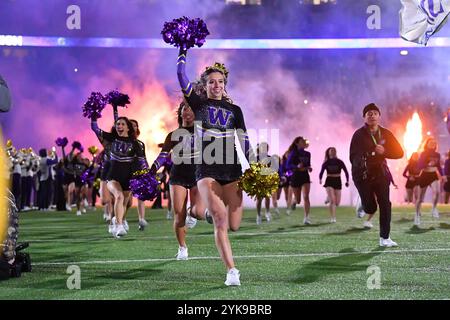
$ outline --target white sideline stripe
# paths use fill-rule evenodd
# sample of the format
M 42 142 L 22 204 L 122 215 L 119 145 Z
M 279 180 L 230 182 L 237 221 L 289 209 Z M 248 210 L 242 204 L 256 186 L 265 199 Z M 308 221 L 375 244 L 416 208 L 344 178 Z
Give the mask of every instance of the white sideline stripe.
M 446 251 L 450 251 L 450 248 L 433 248 L 429 249 L 416 249 L 396 250 L 386 249 L 390 251 L 362 251 L 343 253 L 312 253 L 296 254 L 274 255 L 256 255 L 238 256 L 234 256 L 235 259 L 248 259 L 279 258 L 302 257 L 329 256 L 339 256 L 359 254 L 372 254 L 403 253 L 437 252 Z M 50 262 L 34 263 L 32 264 L 38 266 L 63 265 L 75 265 L 112 264 L 126 263 L 147 262 L 158 262 L 177 261 L 176 258 L 154 258 L 152 259 L 141 259 L 119 260 L 108 260 L 63 262 Z M 221 258 L 217 256 L 207 256 L 203 257 L 189 257 L 189 260 L 218 260 Z

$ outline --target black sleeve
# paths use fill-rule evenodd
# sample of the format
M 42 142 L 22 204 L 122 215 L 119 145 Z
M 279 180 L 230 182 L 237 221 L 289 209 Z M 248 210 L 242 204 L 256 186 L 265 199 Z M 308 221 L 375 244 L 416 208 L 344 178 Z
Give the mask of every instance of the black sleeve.
M 386 143 L 384 146 L 385 150 L 384 157 L 388 159 L 399 159 L 403 157 L 404 153 L 402 148 L 400 144 L 395 137 L 390 131 L 385 129 L 385 135 Z
M 349 180 L 349 174 L 345 164 L 342 160 L 339 160 L 340 165 L 341 169 L 344 171 L 346 178 L 347 183 Z

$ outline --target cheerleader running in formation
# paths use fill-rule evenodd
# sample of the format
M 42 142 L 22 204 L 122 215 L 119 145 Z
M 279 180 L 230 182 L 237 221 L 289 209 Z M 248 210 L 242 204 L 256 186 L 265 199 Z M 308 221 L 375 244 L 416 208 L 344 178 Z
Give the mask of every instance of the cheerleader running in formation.
M 196 185 L 195 172 L 195 162 L 199 157 L 199 151 L 195 148 L 194 129 L 194 114 L 189 105 L 183 102 L 180 105 L 177 112 L 179 128 L 169 133 L 166 138 L 160 153 L 151 168 L 151 172 L 155 173 L 168 161 L 170 152 L 173 151 L 171 159 L 173 163 L 169 175 L 169 181 L 170 195 L 175 215 L 173 226 L 177 240 L 179 244 L 178 252 L 176 256 L 177 260 L 188 260 L 188 248 L 186 244 L 186 227 L 193 228 L 197 222 L 197 218 L 202 220 L 205 216 L 205 211 L 206 207 L 200 196 Z M 188 194 L 191 207 L 187 208 Z
M 418 163 L 419 155 L 416 151 L 411 156 L 405 169 L 403 175 L 407 180 L 405 187 L 406 191 L 406 203 L 416 203 L 419 197 L 420 188 L 419 183 L 419 177 L 420 171 L 418 167 Z
M 325 155 L 325 159 L 320 172 L 319 177 L 320 184 L 322 184 L 322 177 L 325 170 L 327 171 L 327 177 L 324 186 L 326 189 L 329 202 L 329 206 L 331 218 L 330 221 L 332 223 L 336 223 L 336 207 L 340 205 L 342 184 L 341 179 L 341 170 L 345 172 L 346 180 L 345 186 L 349 187 L 349 174 L 345 165 L 343 161 L 337 158 L 337 153 L 335 147 L 331 147 L 326 150 Z
M 145 202 L 142 200 L 138 199 L 137 209 L 139 222 L 138 223 L 138 230 L 143 231 L 148 224 L 148 223 L 145 219 Z M 130 121 L 132 124 L 137 138 L 138 138 L 140 134 L 139 125 L 137 121 L 138 120 L 130 119 Z M 127 209 L 125 214 L 124 221 L 126 221 L 126 217 L 128 210 L 132 205 L 132 198 L 134 197 L 130 197 L 130 199 L 127 205 Z M 138 140 L 138 141 L 143 147 L 144 153 L 144 157 L 146 157 L 145 154 L 145 145 L 142 141 Z
M 440 190 L 439 181 L 441 180 L 443 172 L 440 162 L 440 155 L 437 151 L 437 142 L 435 138 L 431 137 L 425 142 L 424 151 L 420 154 L 418 162 L 419 168 L 421 170 L 419 178 L 420 194 L 417 202 L 416 203 L 416 213 L 414 221 L 414 225 L 419 226 L 421 222 L 421 207 L 428 187 L 432 188 L 432 209 L 431 213 L 433 218 L 439 218 L 439 212 L 436 206 L 438 202 Z
M 177 63 L 177 72 L 180 85 L 188 103 L 195 115 L 195 120 L 202 123 L 195 128 L 197 134 L 201 139 L 201 163 L 197 165 L 195 174 L 198 188 L 201 196 L 214 220 L 215 240 L 218 251 L 228 271 L 225 283 L 227 285 L 240 285 L 240 275 L 235 266 L 228 234 L 228 229 L 235 231 L 239 229 L 242 217 L 242 192 L 238 187 L 238 180 L 242 174 L 242 169 L 238 160 L 234 138 L 236 129 L 244 155 L 249 159 L 250 151 L 250 145 L 242 112 L 240 108 L 232 103 L 226 92 L 226 88 L 228 72 L 222 64 L 216 64 L 206 69 L 201 75 L 201 82 L 203 93 L 200 97 L 194 90 L 185 73 L 186 55 L 187 51 L 181 48 Z
M 300 204 L 302 195 L 303 193 L 304 205 L 304 224 L 311 224 L 311 221 L 309 217 L 310 209 L 310 202 L 309 198 L 310 190 L 310 183 L 311 183 L 309 174 L 312 170 L 311 163 L 311 154 L 305 150 L 309 145 L 307 140 L 300 136 L 295 138 L 289 149 L 291 149 L 287 159 L 286 169 L 293 171 L 293 173 L 290 182 L 290 190 L 294 195 L 297 204 Z M 288 209 L 287 213 L 289 214 L 291 206 L 290 198 L 289 196 Z
M 116 219 L 116 224 L 113 228 L 112 233 L 116 238 L 127 234 L 123 224 L 123 220 L 125 209 L 130 197 L 130 189 L 129 184 L 133 171 L 144 169 L 148 167 L 144 154 L 144 146 L 136 138 L 132 123 L 125 117 L 119 117 L 115 124 L 115 129 L 112 133 L 108 133 L 102 130 L 98 127 L 97 120 L 93 117 L 91 120 L 91 127 L 102 144 L 105 141 L 111 143 L 110 152 L 111 165 L 107 175 L 107 188 L 114 197 L 114 211 Z M 137 163 L 137 167 L 134 167 L 133 163 Z

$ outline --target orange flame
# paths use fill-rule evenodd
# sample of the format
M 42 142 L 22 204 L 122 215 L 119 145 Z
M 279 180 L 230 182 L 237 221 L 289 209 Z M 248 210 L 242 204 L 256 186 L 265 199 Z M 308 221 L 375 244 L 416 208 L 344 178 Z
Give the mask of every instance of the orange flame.
M 406 131 L 403 138 L 403 142 L 406 153 L 408 159 L 411 157 L 412 153 L 417 152 L 422 142 L 423 137 L 422 134 L 422 123 L 419 116 L 416 111 L 411 118 L 407 123 L 406 127 Z

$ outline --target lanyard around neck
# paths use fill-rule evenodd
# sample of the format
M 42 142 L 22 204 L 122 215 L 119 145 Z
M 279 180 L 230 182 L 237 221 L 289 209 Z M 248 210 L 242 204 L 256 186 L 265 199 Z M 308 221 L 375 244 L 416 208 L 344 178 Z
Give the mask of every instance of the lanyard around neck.
M 371 133 L 369 128 L 369 132 L 373 142 L 374 142 L 375 145 L 378 145 L 378 143 L 374 135 L 373 133 L 372 135 L 372 131 Z M 375 132 L 375 136 L 378 132 L 378 137 L 380 141 L 381 139 L 381 131 L 378 127 L 377 132 Z

